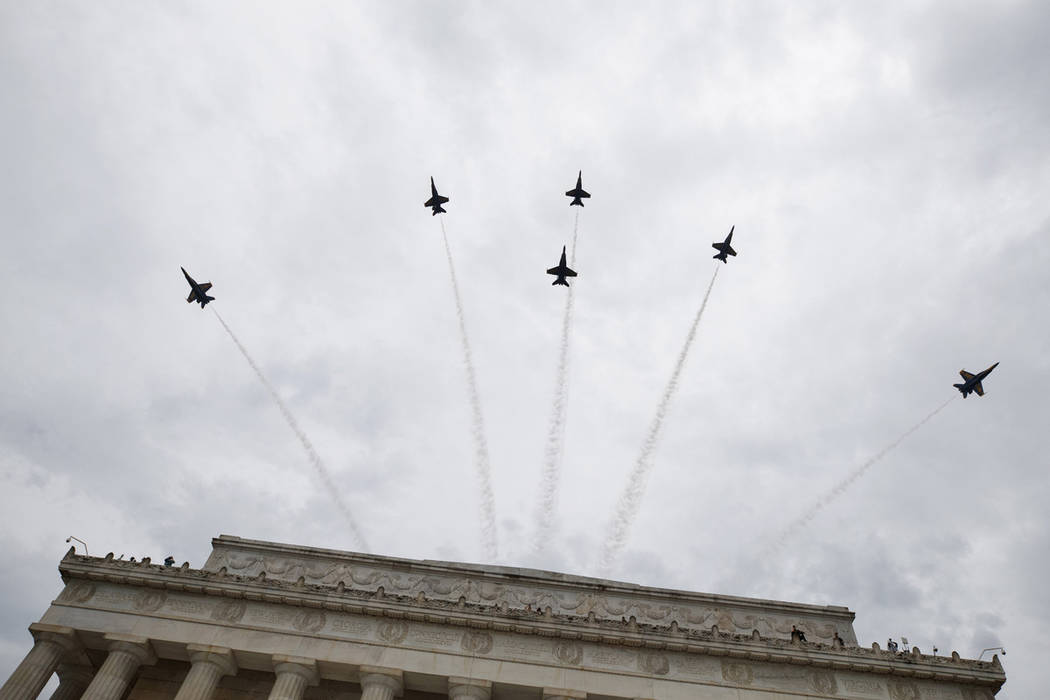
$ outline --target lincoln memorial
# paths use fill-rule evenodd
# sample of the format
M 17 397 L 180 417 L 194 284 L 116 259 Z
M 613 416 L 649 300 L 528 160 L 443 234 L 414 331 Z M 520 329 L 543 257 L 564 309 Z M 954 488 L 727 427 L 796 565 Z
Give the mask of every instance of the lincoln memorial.
M 212 553 L 202 568 L 78 555 L 71 549 L 58 565 L 64 587 L 37 623 L 30 624 L 26 656 L 0 689 L 0 700 L 35 700 L 55 673 L 60 678 L 52 700 L 303 700 L 393 700 L 570 700 L 848 698 L 863 700 L 984 700 L 993 698 L 1006 680 L 1000 662 L 909 652 L 859 646 L 853 627 L 854 613 L 846 608 L 677 591 L 529 569 L 402 559 L 249 540 L 224 535 L 213 540 Z

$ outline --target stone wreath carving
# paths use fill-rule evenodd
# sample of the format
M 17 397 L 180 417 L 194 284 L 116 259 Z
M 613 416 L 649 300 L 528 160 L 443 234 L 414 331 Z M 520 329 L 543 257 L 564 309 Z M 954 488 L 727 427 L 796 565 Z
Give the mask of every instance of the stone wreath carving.
M 461 639 L 461 648 L 466 651 L 476 654 L 486 654 L 491 651 L 493 644 L 493 638 L 491 634 L 486 632 L 469 631 L 464 633 Z
M 748 664 L 739 662 L 723 660 L 721 667 L 723 680 L 732 683 L 742 685 L 750 685 L 753 681 L 754 677 L 752 667 Z
M 84 603 L 91 599 L 94 595 L 96 590 L 95 584 L 84 581 L 77 581 L 67 586 L 59 597 L 61 601 L 66 602 Z
M 221 601 L 214 609 L 211 616 L 215 620 L 230 623 L 238 623 L 243 617 L 247 609 L 247 605 L 245 601 L 230 601 Z
M 296 615 L 292 623 L 293 627 L 297 630 L 311 634 L 319 632 L 325 626 L 326 620 L 326 616 L 324 612 L 319 610 L 301 610 Z
M 639 665 L 645 672 L 656 675 L 666 675 L 669 671 L 669 662 L 666 655 L 657 653 L 642 653 L 639 659 Z
M 399 644 L 403 642 L 407 635 L 408 631 L 407 625 L 401 621 L 386 621 L 380 625 L 378 634 L 381 639 L 390 644 Z
M 136 610 L 144 612 L 153 612 L 159 609 L 165 603 L 167 596 L 165 592 L 149 590 L 150 591 L 141 591 L 134 597 L 133 606 Z
M 834 675 L 830 671 L 814 670 L 811 680 L 812 686 L 815 691 L 824 694 L 834 694 L 838 692 L 837 683 Z
M 582 645 L 576 642 L 561 640 L 554 645 L 553 654 L 558 661 L 567 665 L 578 665 L 582 663 L 583 657 L 583 649 Z

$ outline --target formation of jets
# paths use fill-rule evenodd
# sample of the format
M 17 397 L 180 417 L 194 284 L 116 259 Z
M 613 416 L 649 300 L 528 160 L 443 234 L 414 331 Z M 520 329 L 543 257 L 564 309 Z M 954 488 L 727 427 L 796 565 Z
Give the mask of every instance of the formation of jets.
M 965 398 L 973 392 L 982 397 L 985 393 L 981 382 L 998 366 L 998 362 L 976 374 L 961 369 L 962 383 L 952 384 Z M 198 283 L 188 274 L 184 268 L 180 268 L 191 288 L 191 292 L 187 298 L 188 303 L 198 302 L 202 309 L 215 298 L 206 293 L 212 286 L 211 282 Z M 547 270 L 547 274 L 555 276 L 552 286 L 560 285 L 569 287 L 567 277 L 577 277 L 577 272 L 568 267 L 566 259 L 566 247 L 564 245 L 558 265 Z M 731 245 L 735 228 L 734 224 L 724 241 L 711 243 L 718 252 L 712 257 L 727 264 L 729 257 L 738 255 Z M 450 201 L 448 197 L 443 196 L 438 193 L 433 177 L 430 177 L 431 197 L 424 203 L 425 207 L 431 208 L 433 217 L 439 213 L 447 213 L 442 205 Z M 582 188 L 582 169 L 578 174 L 576 185 L 564 194 L 572 199 L 569 206 L 584 206 L 582 200 L 592 196 Z

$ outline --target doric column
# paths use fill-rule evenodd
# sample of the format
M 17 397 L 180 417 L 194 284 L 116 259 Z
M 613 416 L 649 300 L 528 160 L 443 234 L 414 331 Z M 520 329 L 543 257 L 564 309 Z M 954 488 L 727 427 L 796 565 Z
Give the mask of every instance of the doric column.
M 209 700 L 222 676 L 236 674 L 237 668 L 231 649 L 206 645 L 188 644 L 187 649 L 190 655 L 191 667 L 174 700 Z
M 34 646 L 0 689 L 0 700 L 32 700 L 36 698 L 56 669 L 65 653 L 74 649 L 78 646 L 74 630 L 70 628 L 42 623 L 34 623 L 28 627 L 35 640 Z
M 491 700 L 491 682 L 482 680 L 462 678 L 460 677 L 450 677 L 448 680 L 448 692 L 450 700 Z
M 147 638 L 118 634 L 104 634 L 103 639 L 108 642 L 109 653 L 82 696 L 80 700 L 119 700 L 124 697 L 141 664 L 150 665 L 156 663 L 156 658 Z
M 360 666 L 360 683 L 362 687 L 361 700 L 391 700 L 395 697 L 400 697 L 403 693 L 403 676 L 402 671 L 395 669 L 367 666 Z
M 281 655 L 274 655 L 272 659 L 276 676 L 276 680 L 269 696 L 269 700 L 301 700 L 306 687 L 318 684 L 319 678 L 316 663 L 313 659 Z
M 90 666 L 71 664 L 60 664 L 57 669 L 57 673 L 60 680 L 60 684 L 51 695 L 50 700 L 79 700 L 93 679 L 94 671 Z
M 542 695 L 544 700 L 584 700 L 587 696 L 586 692 L 565 689 L 543 688 Z

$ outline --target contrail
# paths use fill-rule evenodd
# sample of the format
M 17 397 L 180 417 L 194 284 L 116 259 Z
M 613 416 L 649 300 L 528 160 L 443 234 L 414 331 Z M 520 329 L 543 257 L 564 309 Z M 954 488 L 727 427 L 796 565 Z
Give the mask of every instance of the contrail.
M 478 483 L 481 493 L 482 544 L 486 556 L 490 561 L 495 560 L 498 555 L 497 531 L 495 516 L 495 502 L 491 480 L 491 469 L 482 413 L 471 350 L 467 334 L 462 303 L 450 247 L 447 236 L 443 219 L 439 219 L 442 232 L 455 300 L 465 365 L 467 372 L 468 387 L 473 419 L 472 432 L 475 445 L 475 462 Z
M 820 511 L 835 501 L 855 482 L 867 473 L 869 469 L 940 412 L 959 396 L 955 396 L 946 401 L 905 432 L 893 442 L 855 469 L 844 479 L 824 494 L 800 516 L 788 524 L 773 543 L 766 548 L 765 554 L 769 554 L 783 547 L 790 538 L 809 523 Z
M 218 312 L 213 312 L 273 399 L 289 426 L 300 440 L 312 464 L 335 504 L 344 516 L 358 550 L 366 552 L 370 549 L 348 507 L 341 497 L 331 476 L 317 452 L 276 390 Z
M 574 305 L 574 286 L 569 286 L 562 325 L 562 332 L 551 417 L 544 452 L 544 466 L 541 478 L 540 493 L 536 516 L 533 546 L 533 553 L 541 553 L 549 540 L 557 503 L 558 489 L 560 482 L 561 463 L 564 447 L 565 426 L 568 398 L 567 383 L 570 337 Z M 579 211 L 577 209 L 574 222 L 570 267 L 574 266 L 578 235 Z
M 718 274 L 720 267 L 716 262 L 715 270 L 679 355 L 673 372 L 657 408 L 656 413 L 626 486 L 619 499 L 614 517 L 599 560 L 599 572 L 607 576 L 626 543 L 630 528 L 638 512 L 645 490 L 648 475 L 652 468 L 652 458 L 668 408 L 678 388 L 679 379 Z

